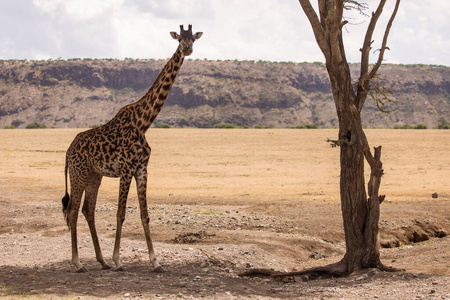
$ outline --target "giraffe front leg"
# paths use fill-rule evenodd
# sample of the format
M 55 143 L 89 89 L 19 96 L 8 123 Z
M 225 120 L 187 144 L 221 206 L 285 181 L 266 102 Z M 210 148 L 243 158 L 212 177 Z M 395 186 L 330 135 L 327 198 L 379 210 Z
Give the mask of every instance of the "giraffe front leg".
M 119 200 L 117 214 L 117 224 L 115 241 L 113 255 L 113 260 L 116 266 L 116 271 L 125 271 L 120 261 L 120 243 L 123 223 L 125 219 L 127 199 L 128 194 L 132 177 L 133 176 L 121 176 L 120 181 Z
M 153 246 L 153 243 L 151 238 L 150 231 L 149 220 L 150 222 L 148 211 L 146 194 L 147 182 L 147 167 L 138 170 L 135 177 L 137 185 L 137 190 L 140 208 L 141 217 L 141 221 L 143 226 L 147 244 L 149 254 L 149 258 L 151 263 L 153 267 L 153 272 L 165 272 L 157 260 Z

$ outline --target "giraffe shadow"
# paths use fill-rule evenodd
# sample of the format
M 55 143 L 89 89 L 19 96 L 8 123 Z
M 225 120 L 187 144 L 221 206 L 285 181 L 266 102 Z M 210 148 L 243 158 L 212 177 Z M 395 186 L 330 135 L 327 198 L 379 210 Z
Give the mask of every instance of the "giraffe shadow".
M 27 296 L 40 295 L 62 297 L 87 297 L 118 298 L 126 296 L 131 297 L 148 297 L 156 295 L 164 295 L 168 297 L 179 297 L 180 295 L 200 297 L 214 297 L 222 294 L 227 295 L 231 290 L 243 297 L 250 295 L 259 294 L 263 295 L 267 292 L 247 284 L 256 282 L 236 275 L 237 271 L 222 265 L 217 265 L 206 262 L 203 257 L 187 261 L 163 262 L 164 273 L 155 273 L 148 262 L 141 261 L 124 263 L 125 271 L 103 270 L 95 259 L 82 261 L 88 271 L 84 273 L 77 273 L 70 261 L 66 260 L 39 267 L 0 266 L 0 282 L 4 283 L 0 292 L 0 296 Z

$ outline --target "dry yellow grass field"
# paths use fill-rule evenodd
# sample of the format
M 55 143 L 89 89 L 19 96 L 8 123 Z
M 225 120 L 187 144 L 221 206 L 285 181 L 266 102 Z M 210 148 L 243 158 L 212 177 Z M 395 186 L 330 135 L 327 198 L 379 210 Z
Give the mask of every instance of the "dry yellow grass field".
M 121 249 L 125 272 L 102 271 L 95 258 L 88 227 L 83 217 L 79 217 L 78 230 L 80 258 L 90 273 L 78 274 L 70 262 L 70 236 L 61 211 L 61 199 L 64 194 L 64 159 L 66 150 L 80 129 L 48 129 L 44 130 L 0 130 L 0 298 L 13 299 L 19 296 L 46 298 L 119 299 L 141 299 L 146 298 L 182 299 L 210 298 L 214 299 L 333 298 L 356 298 L 407 299 L 432 297 L 449 299 L 450 269 L 449 236 L 443 237 L 450 229 L 450 154 L 450 130 L 366 130 L 371 146 L 383 145 L 382 158 L 385 174 L 382 179 L 381 193 L 386 194 L 386 200 L 381 207 L 380 230 L 382 243 L 394 243 L 395 248 L 381 248 L 381 258 L 384 263 L 407 271 L 393 274 L 373 270 L 338 279 L 298 280 L 284 284 L 269 279 L 238 277 L 237 273 L 250 267 L 294 270 L 336 262 L 345 254 L 345 246 L 339 199 L 339 149 L 331 147 L 325 140 L 337 138 L 337 130 L 241 129 L 149 129 L 147 136 L 152 152 L 149 167 L 148 197 L 152 233 L 158 259 L 166 271 L 163 275 L 150 272 L 135 188 L 130 191 Z M 105 258 L 110 262 L 114 241 L 119 179 L 104 177 L 99 196 L 96 214 L 96 224 Z M 439 199 L 430 197 L 437 191 Z
M 149 165 L 149 202 L 172 198 L 176 201 L 218 203 L 252 200 L 312 200 L 339 201 L 339 149 L 330 147 L 325 139 L 337 137 L 337 130 L 291 130 L 285 129 L 263 130 L 241 129 L 150 129 L 147 138 L 152 148 L 152 154 Z M 390 201 L 415 200 L 429 200 L 432 193 L 437 192 L 440 200 L 449 199 L 450 195 L 450 131 L 440 130 L 365 130 L 371 146 L 383 145 L 382 160 L 386 174 L 382 179 L 381 191 Z M 55 202 L 64 194 L 64 163 L 65 151 L 80 129 L 49 129 L 45 130 L 0 130 L 0 198 L 27 191 L 28 199 L 15 199 L 35 202 Z M 99 201 L 114 201 L 117 197 L 118 179 L 103 178 Z M 135 191 L 132 187 L 131 198 L 135 197 Z M 15 197 L 7 197 L 10 201 Z

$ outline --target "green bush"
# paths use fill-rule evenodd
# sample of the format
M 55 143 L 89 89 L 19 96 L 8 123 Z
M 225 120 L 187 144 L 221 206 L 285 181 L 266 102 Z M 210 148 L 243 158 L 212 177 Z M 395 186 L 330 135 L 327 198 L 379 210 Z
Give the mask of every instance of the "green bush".
M 441 118 L 438 120 L 438 124 L 437 128 L 440 129 L 450 129 L 450 124 L 445 118 Z
M 168 124 L 161 122 L 157 123 L 155 123 L 155 127 L 158 128 L 168 128 L 172 127 Z
M 15 126 L 13 125 L 9 125 L 11 126 L 4 126 L 3 129 L 15 129 Z
M 227 123 L 218 123 L 220 124 L 216 124 L 215 123 L 214 128 L 218 128 L 222 129 L 227 128 L 239 128 L 239 126 L 233 124 Z
M 33 123 L 27 124 L 25 128 L 28 129 L 43 129 L 48 127 L 44 124 L 42 124 L 35 122 Z
M 26 122 L 16 119 L 12 121 L 11 124 L 11 125 L 15 127 L 18 127 L 22 124 Z
M 396 125 L 392 128 L 395 129 L 412 129 L 412 126 L 408 125 Z
M 315 124 L 305 124 L 305 125 L 289 126 L 288 126 L 285 128 L 292 129 L 316 129 L 319 127 Z
M 408 125 L 409 124 L 403 125 L 396 125 L 392 128 L 397 129 L 426 129 L 429 127 L 425 124 L 421 124 L 423 123 L 419 124 L 418 124 L 414 126 Z
M 429 127 L 425 124 L 419 124 L 415 126 L 414 129 L 426 129 Z

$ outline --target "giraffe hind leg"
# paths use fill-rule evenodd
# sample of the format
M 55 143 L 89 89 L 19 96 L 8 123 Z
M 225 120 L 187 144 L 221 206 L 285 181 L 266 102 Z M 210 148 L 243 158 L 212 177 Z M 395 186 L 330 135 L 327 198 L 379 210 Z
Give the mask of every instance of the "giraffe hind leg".
M 102 176 L 96 173 L 92 173 L 88 181 L 85 191 L 85 199 L 83 205 L 82 212 L 86 219 L 89 226 L 90 231 L 96 255 L 97 261 L 102 265 L 102 269 L 109 269 L 111 268 L 106 262 L 103 257 L 96 229 L 95 222 L 95 209 L 98 193 L 99 188 L 102 180 Z
M 71 194 L 70 201 L 65 212 L 67 216 L 67 221 L 69 225 L 71 235 L 72 255 L 72 262 L 75 266 L 77 268 L 77 272 L 81 273 L 87 271 L 85 267 L 81 264 L 78 253 L 77 238 L 77 226 L 78 214 L 81 201 L 82 194 L 84 189 L 81 185 L 73 184 L 71 186 Z

